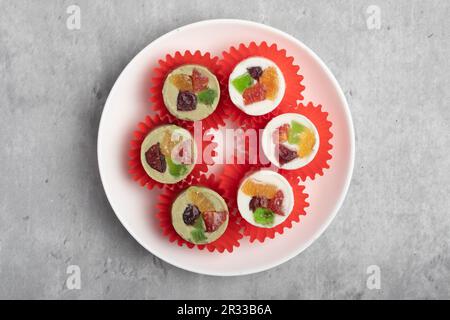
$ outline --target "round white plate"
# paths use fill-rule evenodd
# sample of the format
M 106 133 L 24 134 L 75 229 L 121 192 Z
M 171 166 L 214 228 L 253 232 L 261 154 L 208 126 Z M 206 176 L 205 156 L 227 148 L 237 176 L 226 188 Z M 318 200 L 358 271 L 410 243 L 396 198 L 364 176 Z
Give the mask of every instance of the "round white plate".
M 105 105 L 99 127 L 98 142 L 98 159 L 101 178 L 108 199 L 116 215 L 127 230 L 146 249 L 168 263 L 190 271 L 204 274 L 226 276 L 251 274 L 272 268 L 291 259 L 301 252 L 317 239 L 334 218 L 344 199 L 350 183 L 354 161 L 354 131 L 350 112 L 344 95 L 335 78 L 319 57 L 298 40 L 289 35 L 271 27 L 253 22 L 238 20 L 209 20 L 188 25 L 170 32 L 152 42 L 131 61 L 119 77 L 111 91 Z M 333 124 L 333 158 L 330 162 L 331 168 L 325 171 L 324 176 L 306 182 L 306 191 L 309 195 L 310 206 L 305 217 L 282 235 L 267 240 L 262 244 L 258 242 L 251 244 L 244 237 L 240 246 L 231 253 L 210 253 L 209 251 L 191 250 L 169 242 L 163 235 L 154 216 L 156 207 L 158 191 L 151 191 L 141 187 L 133 181 L 127 171 L 127 154 L 130 140 L 138 122 L 150 113 L 148 98 L 149 80 L 152 76 L 151 71 L 165 54 L 177 51 L 194 50 L 208 51 L 219 56 L 231 46 L 250 41 L 276 43 L 295 59 L 295 63 L 301 66 L 300 72 L 305 78 L 302 84 L 307 87 L 303 93 L 306 102 L 311 101 L 322 104 Z

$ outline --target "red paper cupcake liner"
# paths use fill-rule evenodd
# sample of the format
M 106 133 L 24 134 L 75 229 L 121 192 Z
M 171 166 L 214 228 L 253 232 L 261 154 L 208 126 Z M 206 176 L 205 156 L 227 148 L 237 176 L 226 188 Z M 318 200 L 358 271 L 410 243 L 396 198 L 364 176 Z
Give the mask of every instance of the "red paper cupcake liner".
M 306 106 L 300 103 L 293 107 L 287 106 L 282 106 L 280 110 L 284 113 L 298 113 L 308 118 L 313 123 L 317 130 L 319 135 L 320 145 L 315 157 L 310 163 L 303 167 L 295 170 L 288 170 L 280 169 L 279 173 L 287 177 L 298 179 L 298 177 L 304 182 L 308 177 L 313 180 L 315 179 L 316 175 L 322 176 L 325 169 L 329 169 L 328 161 L 332 159 L 332 156 L 330 152 L 333 147 L 330 141 L 333 136 L 331 130 L 332 124 L 328 119 L 328 113 L 323 111 L 321 105 L 314 106 L 313 102 L 309 102 Z
M 150 90 L 151 95 L 152 109 L 161 116 L 168 116 L 170 120 L 174 123 L 180 124 L 184 126 L 188 123 L 192 123 L 192 121 L 182 120 L 175 117 L 168 111 L 165 105 L 162 92 L 167 75 L 172 71 L 178 67 L 187 64 L 195 64 L 203 66 L 209 69 L 218 79 L 221 93 L 219 103 L 215 111 L 205 119 L 201 120 L 203 127 L 205 130 L 213 128 L 216 129 L 220 126 L 224 126 L 225 124 L 224 120 L 229 118 L 223 105 L 223 101 L 228 94 L 227 89 L 222 84 L 224 83 L 218 62 L 219 58 L 217 57 L 211 57 L 210 53 L 203 54 L 197 50 L 192 54 L 189 50 L 182 54 L 178 51 L 173 55 L 166 54 L 165 60 L 159 60 L 159 66 L 153 70 L 155 75 L 152 79 L 152 86 Z
M 212 243 L 201 245 L 195 245 L 183 239 L 175 230 L 172 224 L 171 217 L 171 208 L 173 203 L 179 194 L 187 187 L 193 185 L 205 187 L 212 189 L 221 195 L 224 195 L 224 191 L 220 186 L 218 181 L 212 173 L 209 177 L 203 175 L 193 183 L 190 184 L 186 183 L 179 185 L 172 189 L 167 189 L 160 195 L 157 207 L 160 210 L 156 216 L 159 221 L 161 227 L 164 235 L 168 237 L 170 242 L 176 242 L 180 247 L 184 245 L 191 249 L 195 247 L 200 250 L 206 249 L 211 252 L 217 251 L 222 253 L 226 250 L 231 253 L 235 247 L 239 247 L 240 243 L 239 242 L 243 237 L 240 231 L 241 227 L 238 223 L 236 215 L 232 214 L 233 206 L 231 206 L 229 201 L 225 196 L 224 198 L 227 203 L 230 212 L 228 226 L 224 234 L 218 239 Z
M 292 187 L 295 201 L 293 210 L 284 222 L 272 228 L 261 228 L 248 223 L 245 219 L 240 218 L 239 222 L 243 229 L 244 236 L 248 236 L 251 243 L 256 240 L 263 242 L 268 238 L 273 239 L 278 234 L 283 234 L 286 228 L 290 229 L 294 222 L 299 222 L 302 215 L 306 215 L 305 209 L 310 205 L 306 200 L 309 196 L 304 192 L 305 186 L 299 185 L 297 181 L 291 177 L 286 177 Z M 234 207 L 237 207 L 237 199 L 238 187 L 243 179 L 249 174 L 262 168 L 261 166 L 249 165 L 226 165 L 222 174 L 220 186 L 225 191 L 224 195 L 229 199 Z
M 303 100 L 302 92 L 305 88 L 301 83 L 303 79 L 303 75 L 297 74 L 301 67 L 293 64 L 294 58 L 288 57 L 285 49 L 278 49 L 276 44 L 269 45 L 264 41 L 258 45 L 253 41 L 247 46 L 241 43 L 238 48 L 232 46 L 228 52 L 223 52 L 223 58 L 219 63 L 221 67 L 221 77 L 224 81 L 223 86 L 226 88 L 227 94 L 223 102 L 227 109 L 227 112 L 232 120 L 237 122 L 245 128 L 252 128 L 259 123 L 267 121 L 279 114 L 280 114 L 279 106 L 284 105 L 296 105 L 297 100 Z M 284 97 L 277 108 L 270 113 L 260 116 L 250 116 L 235 106 L 229 97 L 228 92 L 228 83 L 229 77 L 237 64 L 243 60 L 253 56 L 257 56 L 264 57 L 273 61 L 279 68 L 282 72 L 286 83 L 286 88 Z
M 141 144 L 150 131 L 159 126 L 173 123 L 168 116 L 161 116 L 156 115 L 152 116 L 146 116 L 143 122 L 141 122 L 137 125 L 137 129 L 133 134 L 134 138 L 130 141 L 129 158 L 128 164 L 129 168 L 129 172 L 134 180 L 138 182 L 141 186 L 145 186 L 150 190 L 156 187 L 161 189 L 165 187 L 172 188 L 184 183 L 189 183 L 194 180 L 199 178 L 201 174 L 208 171 L 208 165 L 212 165 L 214 163 L 208 164 L 204 163 L 202 156 L 202 152 L 198 153 L 197 161 L 191 173 L 183 180 L 175 184 L 164 184 L 154 180 L 147 174 L 141 163 Z M 215 149 L 217 145 L 213 140 L 213 136 L 210 134 L 205 134 L 205 138 L 200 141 L 196 141 L 198 149 L 201 142 L 202 151 L 206 148 L 211 149 L 211 148 Z M 193 123 L 182 126 L 187 130 L 190 131 L 194 138 L 195 139 Z M 212 150 L 212 156 L 216 154 L 215 150 Z M 202 130 L 202 137 L 204 133 Z

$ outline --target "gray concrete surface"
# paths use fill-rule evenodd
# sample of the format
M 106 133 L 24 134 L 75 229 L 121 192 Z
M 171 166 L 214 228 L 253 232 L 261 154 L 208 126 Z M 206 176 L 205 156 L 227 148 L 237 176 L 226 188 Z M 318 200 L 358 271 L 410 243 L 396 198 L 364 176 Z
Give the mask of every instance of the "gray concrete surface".
M 64 299 L 109 298 L 269 298 L 330 298 L 357 299 L 450 298 L 450 187 L 449 127 L 450 123 L 450 3 L 446 1 L 327 1 L 86 1 L 0 1 L 0 171 L 0 298 Z M 266 23 L 298 37 L 320 55 L 337 77 L 347 96 L 355 122 L 357 155 L 353 181 L 347 198 L 339 216 L 321 238 L 301 255 L 276 269 L 251 276 L 230 278 L 216 278 L 189 273 L 166 264 L 145 251 L 127 232 L 115 217 L 105 197 L 97 171 L 96 138 L 99 120 L 107 96 L 116 78 L 131 58 L 152 40 L 179 26 L 209 18 L 241 18 Z M 82 30 L 72 31 L 66 28 L 66 8 L 74 3 L 81 7 Z M 80 290 L 69 290 L 66 285 L 68 265 L 80 265 L 82 284 Z M 368 290 L 366 268 L 375 264 L 381 268 L 381 290 Z M 381 29 L 370 30 L 366 25 L 368 5 L 377 5 L 381 10 Z

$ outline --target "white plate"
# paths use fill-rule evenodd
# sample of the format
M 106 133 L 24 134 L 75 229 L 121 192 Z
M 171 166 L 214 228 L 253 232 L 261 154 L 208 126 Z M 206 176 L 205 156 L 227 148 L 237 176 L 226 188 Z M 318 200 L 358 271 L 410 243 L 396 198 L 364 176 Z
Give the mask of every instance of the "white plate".
M 350 183 L 354 161 L 354 131 L 351 117 L 345 97 L 335 78 L 319 57 L 297 39 L 276 29 L 257 23 L 239 20 L 209 20 L 188 25 L 172 31 L 152 42 L 131 61 L 119 77 L 111 91 L 104 108 L 99 128 L 98 141 L 98 159 L 101 178 L 108 199 L 116 215 L 127 230 L 146 249 L 168 263 L 190 271 L 204 274 L 225 276 L 250 274 L 272 268 L 296 256 L 318 238 L 334 218 L 344 199 Z M 157 64 L 157 60 L 174 51 L 194 50 L 209 51 L 213 54 L 219 55 L 231 46 L 252 41 L 260 42 L 265 40 L 269 43 L 276 43 L 295 58 L 295 63 L 300 65 L 306 88 L 304 92 L 305 100 L 322 104 L 329 113 L 329 118 L 333 123 L 333 158 L 330 162 L 331 169 L 325 171 L 325 176 L 306 182 L 306 191 L 309 195 L 310 206 L 305 217 L 282 235 L 262 244 L 258 242 L 251 244 L 244 238 L 240 246 L 231 253 L 211 253 L 207 251 L 192 250 L 172 244 L 163 235 L 154 216 L 156 208 L 156 192 L 142 188 L 131 179 L 127 171 L 127 154 L 130 140 L 137 123 L 149 113 L 148 88 L 152 70 Z

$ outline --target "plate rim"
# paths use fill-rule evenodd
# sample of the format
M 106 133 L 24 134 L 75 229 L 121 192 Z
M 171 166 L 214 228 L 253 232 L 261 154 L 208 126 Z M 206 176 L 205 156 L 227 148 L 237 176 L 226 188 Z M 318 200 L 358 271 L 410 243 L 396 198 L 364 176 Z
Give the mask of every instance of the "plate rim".
M 292 259 L 305 250 L 322 235 L 334 219 L 341 208 L 344 201 L 348 193 L 353 174 L 355 161 L 355 133 L 353 120 L 347 100 L 342 89 L 334 75 L 328 67 L 317 54 L 300 40 L 289 34 L 274 27 L 248 20 L 236 19 L 208 19 L 191 23 L 174 29 L 160 36 L 149 43 L 137 53 L 123 69 L 115 81 L 113 86 L 110 91 L 104 105 L 100 119 L 97 136 L 97 163 L 101 181 L 104 192 L 115 215 L 126 230 L 139 244 L 149 252 L 167 263 L 176 267 L 190 272 L 212 276 L 219 276 L 223 277 L 236 276 L 243 276 L 257 273 L 272 269 Z M 154 248 L 151 250 L 145 245 L 121 217 L 117 214 L 104 183 L 101 161 L 102 156 L 101 147 L 101 132 L 105 122 L 105 118 L 112 95 L 125 72 L 146 50 L 150 46 L 154 43 L 172 35 L 182 30 L 215 23 L 233 23 L 261 28 L 274 33 L 298 45 L 316 60 L 337 89 L 337 93 L 340 100 L 344 107 L 345 118 L 349 124 L 350 140 L 350 157 L 349 170 L 345 180 L 343 189 L 332 211 L 309 240 L 304 243 L 281 259 L 241 272 L 218 272 L 202 269 L 187 267 L 164 257 L 161 251 Z

